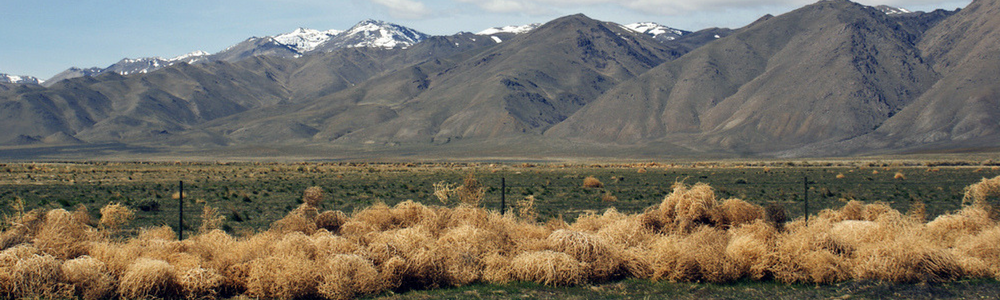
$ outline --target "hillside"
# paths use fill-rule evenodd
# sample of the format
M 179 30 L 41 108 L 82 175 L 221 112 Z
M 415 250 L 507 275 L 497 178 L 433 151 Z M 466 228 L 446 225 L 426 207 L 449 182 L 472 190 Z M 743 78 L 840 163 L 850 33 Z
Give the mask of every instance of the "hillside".
M 114 143 L 151 152 L 176 147 L 223 157 L 236 153 L 290 149 L 304 153 L 364 153 L 363 157 L 638 157 L 831 156 L 961 150 L 970 151 L 996 149 L 1000 139 L 997 77 L 1000 63 L 992 54 L 1000 49 L 1000 26 L 993 16 L 1000 11 L 999 0 L 977 0 L 961 11 L 912 12 L 886 7 L 871 7 L 844 0 L 826 0 L 777 16 L 768 15 L 740 29 L 711 28 L 693 32 L 669 30 L 658 24 L 621 25 L 574 14 L 539 25 L 490 29 L 481 34 L 461 33 L 449 36 L 427 36 L 367 20 L 346 32 L 298 30 L 283 37 L 299 49 L 285 54 L 251 55 L 243 51 L 239 59 L 171 65 L 153 72 L 124 76 L 112 73 L 65 80 L 48 87 L 0 84 L 0 126 L 12 129 L 0 133 L 0 146 L 20 148 Z M 393 44 L 412 39 L 412 45 L 353 47 L 363 35 L 371 42 L 390 36 Z M 669 38 L 655 35 L 661 31 L 677 33 Z
M 260 128 L 260 121 L 271 125 L 265 126 L 310 127 L 314 134 L 313 141 L 323 143 L 446 143 L 453 139 L 496 138 L 513 135 L 538 134 L 561 121 L 611 87 L 680 54 L 646 36 L 579 15 L 554 20 L 528 33 L 479 52 L 468 52 L 446 58 L 430 60 L 368 81 L 355 87 L 315 101 L 298 112 L 264 119 L 251 120 L 250 125 L 232 121 L 221 126 L 224 132 L 238 132 L 245 128 Z M 262 139 L 280 139 L 290 137 L 282 134 Z M 249 143 L 261 139 L 260 134 L 254 134 Z M 234 141 L 239 143 L 243 137 L 233 134 Z
M 868 133 L 901 109 L 936 81 L 937 75 L 920 57 L 914 41 L 917 37 L 904 31 L 894 30 L 899 24 L 892 18 L 872 8 L 845 1 L 823 1 L 777 17 L 765 17 L 727 37 L 653 70 L 607 93 L 596 102 L 548 132 L 550 136 L 620 143 L 635 143 L 653 140 L 668 140 L 701 150 L 721 150 L 750 154 L 791 149 L 818 142 L 843 140 Z

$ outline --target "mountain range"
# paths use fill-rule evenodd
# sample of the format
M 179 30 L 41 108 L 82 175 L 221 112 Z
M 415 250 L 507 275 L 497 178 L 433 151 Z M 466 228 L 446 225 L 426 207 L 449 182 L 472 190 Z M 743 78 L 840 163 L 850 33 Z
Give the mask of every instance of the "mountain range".
M 574 14 L 542 24 L 493 28 L 480 32 L 432 37 L 398 25 L 367 20 L 346 31 L 299 29 L 288 34 L 250 39 L 216 54 L 198 53 L 178 59 L 127 59 L 101 71 L 72 69 L 66 79 L 44 81 L 45 85 L 0 83 L 0 124 L 9 130 L 0 133 L 0 145 L 13 150 L 118 145 L 131 151 L 158 152 L 185 149 L 191 153 L 215 153 L 221 156 L 309 149 L 320 156 L 350 156 L 360 152 L 399 157 L 571 157 L 775 156 L 782 157 L 831 156 L 936 151 L 993 151 L 1000 143 L 1000 120 L 997 47 L 1000 43 L 1000 24 L 993 17 L 1000 9 L 1000 0 L 977 0 L 958 11 L 911 12 L 883 6 L 871 7 L 844 0 L 824 0 L 778 16 L 767 15 L 740 29 L 711 28 L 690 32 L 650 23 L 616 24 Z

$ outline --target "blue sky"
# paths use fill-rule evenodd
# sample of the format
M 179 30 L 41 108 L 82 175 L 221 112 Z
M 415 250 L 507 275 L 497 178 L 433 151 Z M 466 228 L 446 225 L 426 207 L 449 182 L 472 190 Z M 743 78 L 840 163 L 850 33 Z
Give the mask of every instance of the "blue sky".
M 768 13 L 777 15 L 811 3 L 816 0 L 341 0 L 334 1 L 304 0 L 152 0 L 139 1 L 119 0 L 0 0 L 0 73 L 35 76 L 46 79 L 70 67 L 106 67 L 123 58 L 158 56 L 169 58 L 197 50 L 214 53 L 252 36 L 276 35 L 302 27 L 317 29 L 346 29 L 364 19 L 379 19 L 410 27 L 429 34 L 445 35 L 463 31 L 477 32 L 490 27 L 545 22 L 564 15 L 583 13 L 595 19 L 624 23 L 651 21 L 686 30 L 695 30 L 711 27 L 741 27 Z M 886 4 L 914 10 L 952 9 L 966 6 L 972 0 L 862 0 L 857 2 L 869 5 Z

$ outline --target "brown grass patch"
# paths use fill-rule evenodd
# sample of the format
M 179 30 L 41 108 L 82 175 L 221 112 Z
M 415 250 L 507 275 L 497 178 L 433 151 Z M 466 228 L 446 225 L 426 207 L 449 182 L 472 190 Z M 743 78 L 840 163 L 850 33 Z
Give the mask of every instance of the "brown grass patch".
M 583 279 L 583 265 L 571 256 L 565 253 L 546 250 L 542 251 L 526 252 L 516 256 L 511 262 L 512 270 L 512 276 L 515 280 L 532 281 L 540 284 L 557 286 L 574 285 L 581 283 Z
M 374 265 L 369 261 L 358 255 L 350 255 L 338 254 L 326 259 L 322 263 L 322 269 L 320 283 L 317 288 L 319 295 L 331 299 L 351 299 L 357 296 L 376 292 L 382 288 L 378 272 Z
M 332 233 L 338 233 L 343 225 L 348 219 L 347 215 L 340 211 L 325 211 L 317 216 L 315 219 L 316 227 L 324 229 Z
M 174 278 L 174 267 L 165 261 L 161 260 L 145 258 L 139 258 L 128 266 L 120 280 L 118 290 L 121 297 L 133 298 L 168 297 L 177 293 L 177 287 Z
M 101 225 L 114 231 L 131 221 L 134 217 L 134 211 L 119 203 L 112 203 L 100 208 L 101 216 L 100 223 Z
M 62 275 L 68 283 L 73 285 L 77 296 L 83 299 L 89 300 L 104 299 L 112 297 L 115 291 L 115 279 L 108 272 L 104 263 L 90 256 L 82 256 L 67 261 L 61 266 Z
M 588 176 L 584 178 L 583 183 L 583 187 L 588 188 L 602 188 L 604 185 L 600 180 L 595 177 L 592 176 Z

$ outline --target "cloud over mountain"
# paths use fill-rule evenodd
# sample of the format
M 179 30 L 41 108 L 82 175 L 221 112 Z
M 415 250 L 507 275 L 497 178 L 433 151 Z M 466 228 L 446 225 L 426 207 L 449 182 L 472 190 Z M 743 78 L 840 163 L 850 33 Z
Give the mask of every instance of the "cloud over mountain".
M 371 0 L 371 2 L 386 8 L 393 17 L 408 19 L 418 19 L 430 15 L 431 11 L 424 3 L 412 0 Z

